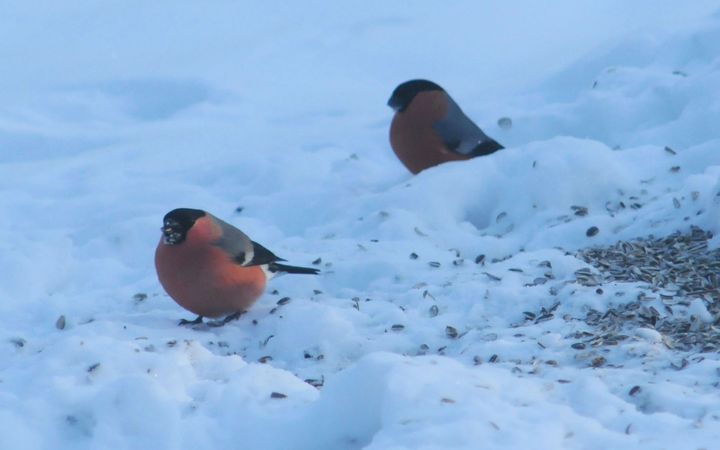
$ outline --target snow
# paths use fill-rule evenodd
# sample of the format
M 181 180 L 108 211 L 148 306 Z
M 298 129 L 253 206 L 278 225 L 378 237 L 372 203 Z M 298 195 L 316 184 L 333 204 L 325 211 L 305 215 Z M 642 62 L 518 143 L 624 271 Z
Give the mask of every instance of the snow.
M 635 298 L 642 286 L 628 282 L 586 287 L 576 283 L 574 272 L 589 265 L 573 255 L 580 248 L 650 235 L 663 236 L 695 226 L 720 233 L 720 6 L 713 0 L 686 4 L 641 0 L 629 4 L 620 1 L 486 4 L 468 1 L 399 3 L 377 2 L 242 5 L 234 2 L 6 2 L 0 21 L 0 211 L 0 315 L 0 449 L 220 449 L 440 449 L 513 448 L 556 449 L 713 449 L 720 438 L 720 407 L 717 402 L 720 362 L 717 353 L 682 352 L 667 348 L 657 330 L 642 327 L 615 347 L 575 349 L 576 333 L 589 330 L 579 318 Z M 163 214 L 176 207 L 200 207 L 233 224 L 292 264 L 307 265 L 320 258 L 321 276 L 280 276 L 249 314 L 221 328 L 178 328 L 179 318 L 193 318 L 162 292 L 153 268 L 153 255 Z M 392 111 L 384 104 L 397 83 L 421 76 L 442 84 L 485 131 L 508 148 L 489 157 L 439 166 L 412 177 L 395 158 L 386 139 Z M 700 299 L 691 301 L 685 313 L 706 324 L 717 320 Z M 552 319 L 525 323 L 525 312 L 537 314 L 559 302 Z M 510 129 L 496 124 L 502 116 L 513 119 Z M 588 215 L 575 216 L 572 206 L 586 207 Z

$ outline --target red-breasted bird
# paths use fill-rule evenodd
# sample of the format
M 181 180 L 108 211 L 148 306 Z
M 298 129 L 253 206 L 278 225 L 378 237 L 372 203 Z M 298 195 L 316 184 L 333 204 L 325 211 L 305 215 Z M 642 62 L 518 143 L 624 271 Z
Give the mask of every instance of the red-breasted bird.
M 155 263 L 159 281 L 170 296 L 181 306 L 199 316 L 194 322 L 182 321 L 180 323 L 200 323 L 203 317 L 216 317 L 227 316 L 223 323 L 238 317 L 252 306 L 264 291 L 268 279 L 279 273 L 318 274 L 318 269 L 292 266 L 279 263 L 284 260 L 251 239 L 239 229 L 202 210 L 185 208 L 178 208 L 164 215 L 161 238 L 155 253 Z
M 405 82 L 396 87 L 388 101 L 388 105 L 396 111 L 390 129 L 390 140 L 393 150 L 404 165 L 414 174 L 447 161 L 465 160 L 478 156 L 488 155 L 504 147 L 484 133 L 472 120 L 467 117 L 448 93 L 436 83 L 426 80 L 417 79 Z

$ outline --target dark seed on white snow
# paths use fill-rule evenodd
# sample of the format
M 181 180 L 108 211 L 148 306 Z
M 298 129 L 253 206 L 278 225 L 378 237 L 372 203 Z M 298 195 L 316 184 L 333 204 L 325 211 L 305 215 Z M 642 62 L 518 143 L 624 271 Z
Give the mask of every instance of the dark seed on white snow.
M 438 268 L 441 266 L 440 262 L 435 261 L 431 261 L 428 263 L 431 267 Z
M 484 254 L 479 254 L 475 259 L 475 263 L 478 264 L 484 264 L 485 258 L 486 258 Z
M 401 324 L 395 324 L 391 326 L 391 330 L 397 332 L 404 330 L 405 326 Z
M 634 396 L 641 392 L 641 387 L 637 385 L 635 386 L 634 386 L 630 389 L 629 394 L 630 396 Z
M 501 281 L 502 279 L 503 278 L 494 275 L 487 272 L 483 272 L 483 274 L 487 276 L 489 278 L 494 281 Z
M 453 339 L 457 338 L 459 333 L 458 333 L 457 329 L 451 326 L 446 326 L 446 330 L 445 328 L 446 334 L 447 336 Z
M 586 346 L 584 343 L 580 342 L 576 342 L 571 345 L 572 348 L 577 350 L 581 350 L 586 348 Z
M 595 226 L 591 226 L 593 227 L 588 228 L 586 232 L 586 236 L 591 237 L 592 237 L 598 234 L 599 232 L 599 228 Z
M 284 297 L 277 301 L 277 305 L 281 306 L 286 304 L 290 302 L 290 297 Z
M 312 262 L 313 265 L 320 265 L 322 263 L 322 259 L 323 258 L 319 257 L 313 261 Z
M 87 368 L 87 372 L 90 373 L 94 372 L 95 371 L 99 368 L 101 364 L 99 362 L 94 364 L 93 364 Z
M 258 359 L 258 362 L 265 364 L 266 363 L 273 360 L 272 356 L 268 355 L 264 356 L 263 356 Z
M 417 254 L 413 252 L 409 256 L 409 258 L 414 260 L 417 259 L 418 259 L 418 254 Z
M 316 388 L 319 388 L 323 386 L 324 384 L 324 379 L 320 378 L 322 379 L 305 379 L 304 381 L 312 386 Z
M 674 173 L 676 173 L 680 171 L 681 167 L 679 166 L 674 166 L 670 168 L 670 171 Z
M 434 317 L 438 315 L 439 313 L 439 309 L 437 305 L 432 305 L 429 309 L 429 313 L 430 317 Z
M 276 399 L 282 399 L 287 398 L 287 395 L 282 393 L 276 392 L 272 392 L 270 396 L 271 398 Z
M 500 128 L 506 130 L 511 128 L 512 126 L 512 119 L 508 117 L 502 117 L 498 119 L 497 123 Z
M 61 315 L 56 321 L 55 325 L 57 329 L 62 330 L 66 327 L 66 320 L 64 315 Z

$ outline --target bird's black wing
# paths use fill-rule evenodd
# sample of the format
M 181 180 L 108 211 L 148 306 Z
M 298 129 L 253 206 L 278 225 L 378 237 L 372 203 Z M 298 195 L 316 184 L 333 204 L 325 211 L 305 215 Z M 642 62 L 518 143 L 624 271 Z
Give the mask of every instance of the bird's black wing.
M 277 261 L 284 261 L 263 246 L 251 240 L 247 235 L 237 228 L 217 218 L 213 218 L 222 230 L 222 236 L 215 244 L 229 255 L 237 263 L 244 266 L 251 266 L 267 264 Z
M 245 262 L 239 261 L 242 265 L 247 266 L 254 266 L 258 265 L 269 264 L 278 261 L 286 261 L 279 257 L 261 245 L 253 241 L 251 241 L 253 247 L 253 251 L 252 256 L 250 260 Z
M 460 108 L 448 94 L 447 96 L 448 110 L 446 116 L 442 119 L 434 124 L 433 127 L 438 133 L 448 149 L 458 154 L 466 156 L 478 156 L 491 153 L 503 147 L 494 140 L 486 135 L 472 120 L 468 118 Z

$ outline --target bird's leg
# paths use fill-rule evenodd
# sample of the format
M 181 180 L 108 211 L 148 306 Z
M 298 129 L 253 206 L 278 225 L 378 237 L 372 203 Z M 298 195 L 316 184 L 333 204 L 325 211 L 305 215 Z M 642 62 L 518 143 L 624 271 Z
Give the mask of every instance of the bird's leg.
M 203 318 L 202 316 L 198 316 L 197 318 L 191 321 L 185 319 L 181 319 L 178 324 L 180 326 L 191 325 L 189 326 L 201 324 L 203 323 Z
M 232 321 L 239 319 L 242 315 L 246 313 L 246 311 L 241 311 L 230 314 L 221 320 L 220 320 L 209 322 L 207 324 L 208 326 L 213 327 L 220 327 Z

